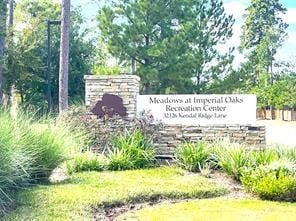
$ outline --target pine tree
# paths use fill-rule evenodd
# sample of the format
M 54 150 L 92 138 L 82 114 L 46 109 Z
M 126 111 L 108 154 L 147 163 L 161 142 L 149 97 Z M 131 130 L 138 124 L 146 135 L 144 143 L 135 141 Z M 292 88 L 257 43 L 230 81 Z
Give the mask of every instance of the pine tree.
M 142 92 L 147 93 L 198 93 L 205 92 L 208 85 L 219 77 L 221 73 L 227 69 L 232 60 L 231 49 L 226 53 L 220 53 L 216 47 L 226 42 L 232 35 L 232 26 L 234 21 L 231 16 L 227 16 L 224 10 L 222 0 L 183 0 L 179 1 L 149 0 L 116 0 L 110 6 L 106 6 L 101 9 L 98 17 L 101 34 L 103 41 L 107 44 L 109 52 L 115 57 L 120 59 L 122 64 L 132 65 L 133 71 L 136 66 L 136 73 L 141 77 L 142 83 Z
M 282 21 L 282 15 L 287 11 L 278 0 L 252 0 L 250 6 L 246 9 L 247 13 L 247 18 L 243 26 L 243 34 L 241 37 L 241 44 L 240 46 L 241 52 L 245 52 L 248 59 L 250 69 L 249 72 L 253 74 L 254 83 L 258 85 L 261 83 L 267 85 L 272 82 L 272 66 L 274 61 L 274 57 L 278 49 L 282 44 L 286 36 L 286 32 L 287 24 Z

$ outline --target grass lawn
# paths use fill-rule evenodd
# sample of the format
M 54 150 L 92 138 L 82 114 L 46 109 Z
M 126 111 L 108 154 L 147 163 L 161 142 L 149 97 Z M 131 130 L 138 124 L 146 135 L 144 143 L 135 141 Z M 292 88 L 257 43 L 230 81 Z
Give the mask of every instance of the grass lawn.
M 126 214 L 120 216 L 118 220 L 162 221 L 182 221 L 186 220 L 191 221 L 238 221 L 290 221 L 294 221 L 296 213 L 296 203 L 283 203 L 266 201 L 252 200 L 233 200 L 211 199 L 206 199 L 204 200 L 196 200 L 189 202 L 185 202 L 173 204 L 162 204 Z
M 93 208 L 97 206 L 105 206 L 121 204 L 133 201 L 139 201 L 147 199 L 152 199 L 157 197 L 174 199 L 175 198 L 185 198 L 196 197 L 201 198 L 217 196 L 225 193 L 224 189 L 213 184 L 209 180 L 198 175 L 189 174 L 182 170 L 174 168 L 164 167 L 152 169 L 117 172 L 88 172 L 75 174 L 66 182 L 58 184 L 46 185 L 42 185 L 34 187 L 19 194 L 17 200 L 18 208 L 10 214 L 4 217 L 3 220 L 9 220 L 13 221 L 24 220 L 34 220 L 39 221 L 56 220 L 60 221 L 67 220 L 91 220 L 93 215 Z

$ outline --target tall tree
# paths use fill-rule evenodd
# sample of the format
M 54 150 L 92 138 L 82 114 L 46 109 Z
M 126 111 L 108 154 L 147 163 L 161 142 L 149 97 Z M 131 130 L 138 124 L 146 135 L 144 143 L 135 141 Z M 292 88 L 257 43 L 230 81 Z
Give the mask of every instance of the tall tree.
M 70 34 L 70 7 L 71 5 L 70 0 L 62 0 L 62 4 L 61 35 L 60 57 L 60 61 L 59 80 L 59 111 L 61 112 L 65 111 L 68 107 L 68 86 L 69 64 L 69 56 Z
M 250 63 L 248 71 L 253 74 L 254 83 L 258 85 L 261 83 L 268 85 L 269 82 L 272 83 L 272 68 L 274 60 L 274 57 L 278 49 L 282 44 L 286 36 L 285 29 L 287 28 L 287 24 L 282 21 L 282 15 L 287 11 L 278 0 L 252 0 L 250 6 L 246 9 L 247 13 L 247 18 L 243 26 L 243 33 L 241 37 L 241 44 L 240 46 L 241 52 L 245 52 L 249 63 Z
M 153 1 L 149 0 L 115 0 L 100 10 L 98 18 L 99 22 L 99 26 L 103 40 L 107 45 L 110 53 L 124 64 L 130 65 L 138 67 L 136 71 L 142 80 L 142 91 L 145 93 L 190 93 L 194 92 L 198 93 L 205 92 L 208 85 L 206 84 L 216 80 L 223 71 L 225 71 L 231 62 L 231 48 L 227 53 L 222 53 L 218 50 L 218 46 L 225 43 L 232 35 L 232 26 L 234 21 L 231 16 L 226 15 L 221 0 L 175 0 L 171 1 L 157 0 Z M 195 81 L 191 80 L 195 77 Z
M 9 91 L 11 85 L 14 85 L 15 90 L 23 106 L 35 108 L 42 110 L 47 110 L 46 91 L 47 82 L 46 77 L 47 70 L 46 65 L 47 53 L 46 34 L 47 28 L 45 20 L 56 20 L 60 19 L 61 13 L 61 5 L 55 1 L 41 0 L 21 0 L 15 6 L 15 27 L 23 27 L 14 30 L 14 41 L 10 44 L 11 37 L 7 37 L 7 45 L 11 45 L 6 49 L 7 55 L 5 61 L 5 91 Z M 91 68 L 94 62 L 96 50 L 93 41 L 89 36 L 88 30 L 83 28 L 83 18 L 79 8 L 72 8 L 71 13 L 70 45 L 70 58 L 69 70 L 71 73 L 69 80 L 69 101 L 83 100 L 84 94 L 84 85 L 83 76 L 87 73 L 91 73 Z M 59 26 L 52 26 L 51 35 L 51 71 L 52 93 L 54 108 L 55 111 L 58 107 L 59 69 L 60 31 Z M 9 57 L 13 58 L 10 64 Z
M 7 10 L 7 0 L 0 0 L 0 105 L 1 105 L 3 100 L 4 84 L 3 76 L 4 64 L 4 52 L 5 46 L 6 28 Z

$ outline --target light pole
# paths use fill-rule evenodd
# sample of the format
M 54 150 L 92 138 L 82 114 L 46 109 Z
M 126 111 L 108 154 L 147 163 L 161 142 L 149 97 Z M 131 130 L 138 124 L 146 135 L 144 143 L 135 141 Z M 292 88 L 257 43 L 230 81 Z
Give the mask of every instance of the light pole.
M 50 39 L 51 28 L 50 30 L 51 25 L 60 25 L 61 23 L 61 21 L 59 20 L 47 20 L 47 77 L 47 93 L 48 111 L 50 112 L 52 108 L 52 104 L 51 87 L 51 61 L 50 63 L 51 52 L 50 48 L 51 44 L 51 37 Z

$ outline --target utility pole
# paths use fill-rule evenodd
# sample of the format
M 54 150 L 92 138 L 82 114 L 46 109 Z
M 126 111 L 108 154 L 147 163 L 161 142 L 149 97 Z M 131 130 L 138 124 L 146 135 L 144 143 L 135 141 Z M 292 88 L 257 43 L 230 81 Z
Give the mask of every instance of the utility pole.
M 59 112 L 61 113 L 67 109 L 68 107 L 68 86 L 69 64 L 69 59 L 70 29 L 70 0 L 63 0 L 62 3 L 62 14 L 61 31 L 61 35 L 60 54 L 60 58 L 59 79 Z
M 4 53 L 5 47 L 6 41 L 5 43 L 6 33 L 6 25 L 7 7 L 7 0 L 4 0 L 0 1 L 0 105 L 1 105 L 3 101 L 4 85 L 3 86 L 4 81 L 3 77 L 4 65 Z
M 12 27 L 14 23 L 14 2 L 16 1 L 12 0 L 9 0 L 9 27 Z
M 51 25 L 60 25 L 61 23 L 61 21 L 59 20 L 47 20 L 47 77 L 46 75 L 47 81 L 47 97 L 48 107 L 48 111 L 49 113 L 52 109 L 53 104 L 52 99 L 51 82 L 51 64 L 50 60 L 51 56 Z

